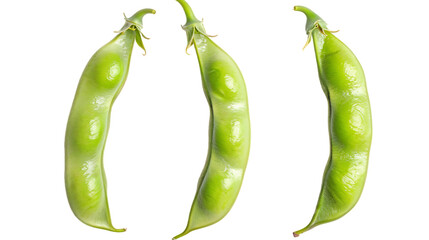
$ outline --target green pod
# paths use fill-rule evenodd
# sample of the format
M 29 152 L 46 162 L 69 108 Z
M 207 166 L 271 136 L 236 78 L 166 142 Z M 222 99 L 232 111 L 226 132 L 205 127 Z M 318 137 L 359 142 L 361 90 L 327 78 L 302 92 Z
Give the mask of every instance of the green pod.
M 188 4 L 183 0 L 177 0 L 183 8 L 187 17 L 187 21 L 183 28 L 187 34 L 188 44 L 186 49 L 194 45 L 197 55 L 201 72 L 203 88 L 210 108 L 209 145 L 206 163 L 199 180 L 195 197 L 191 209 L 186 230 L 172 239 L 176 239 L 185 235 L 194 230 L 211 225 L 221 220 L 231 209 L 238 195 L 246 168 L 250 147 L 250 124 L 246 86 L 242 75 L 237 65 L 231 57 L 211 40 L 206 33 L 201 21 L 197 20 Z
M 307 17 L 306 29 L 308 36 L 307 44 L 313 39 L 320 81 L 328 102 L 329 110 L 330 156 L 324 173 L 321 191 L 315 212 L 309 224 L 304 228 L 293 233 L 296 237 L 316 226 L 339 219 L 352 209 L 358 201 L 363 190 L 367 173 L 368 162 L 372 136 L 372 125 L 370 105 L 364 73 L 359 61 L 348 47 L 332 34 L 332 31 L 327 30 L 327 24 L 317 15 L 309 9 L 301 6 L 295 6 L 294 10 L 303 12 Z
M 113 103 L 120 92 L 127 78 L 132 49 L 135 41 L 144 49 L 141 37 L 142 17 L 148 13 L 156 13 L 151 9 L 144 9 L 137 12 L 130 18 L 125 18 L 126 22 L 116 37 L 97 51 L 88 62 L 80 79 L 68 120 L 65 139 L 65 184 L 68 201 L 73 212 L 78 219 L 89 226 L 116 232 L 122 232 L 126 229 L 117 229 L 112 226 L 106 192 L 106 179 L 103 164 L 103 154 L 108 132 L 111 110 Z

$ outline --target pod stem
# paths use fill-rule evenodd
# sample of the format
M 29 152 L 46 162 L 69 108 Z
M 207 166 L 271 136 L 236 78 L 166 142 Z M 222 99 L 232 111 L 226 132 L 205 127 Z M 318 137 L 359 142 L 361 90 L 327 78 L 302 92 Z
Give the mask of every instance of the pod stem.
M 144 56 L 146 53 L 146 51 L 142 41 L 142 37 L 146 39 L 150 39 L 142 33 L 143 24 L 142 21 L 143 16 L 150 13 L 150 14 L 154 14 L 157 12 L 153 9 L 146 8 L 148 9 L 143 9 L 138 11 L 133 15 L 129 18 L 127 18 L 124 13 L 125 22 L 126 21 L 124 25 L 119 31 L 114 31 L 117 33 L 123 33 L 129 29 L 135 31 L 137 31 L 136 38 L 136 42 L 144 51 Z
M 295 6 L 294 9 L 295 11 L 299 11 L 304 13 L 306 15 L 307 19 L 306 26 L 306 31 L 308 35 L 314 28 L 316 24 L 318 24 L 322 27 L 320 28 L 326 29 L 327 27 L 327 25 L 325 21 L 319 16 L 311 10 L 309 8 L 302 6 Z
M 189 47 L 191 47 L 194 43 L 194 36 L 196 32 L 208 37 L 213 37 L 211 36 L 206 34 L 206 32 L 202 22 L 196 18 L 191 8 L 188 3 L 184 0 L 176 0 L 182 7 L 185 13 L 187 21 L 185 25 L 182 26 L 183 30 L 185 30 L 187 35 L 187 42 L 186 53 L 188 53 L 187 51 Z
M 303 12 L 306 16 L 307 18 L 306 27 L 305 29 L 308 36 L 307 42 L 303 48 L 304 49 L 311 41 L 311 35 L 313 31 L 313 30 L 318 29 L 322 34 L 326 36 L 326 32 L 331 32 L 329 33 L 337 32 L 339 31 L 332 31 L 327 29 L 327 23 L 319 16 L 314 12 L 308 8 L 303 6 L 294 6 L 294 10 L 297 11 Z
M 185 13 L 187 21 L 185 25 L 189 25 L 193 23 L 198 23 L 200 22 L 195 16 L 192 9 L 189 5 L 185 0 L 177 0 L 177 1 L 182 7 Z

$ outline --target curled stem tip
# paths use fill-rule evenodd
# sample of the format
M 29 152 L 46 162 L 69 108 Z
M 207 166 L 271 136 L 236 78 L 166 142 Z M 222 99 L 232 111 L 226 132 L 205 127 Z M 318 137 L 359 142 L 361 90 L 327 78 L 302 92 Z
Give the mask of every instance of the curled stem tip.
M 332 31 L 327 29 L 327 25 L 325 21 L 319 16 L 311 10 L 310 9 L 303 6 L 294 6 L 294 10 L 297 11 L 303 12 L 306 16 L 307 18 L 306 25 L 305 29 L 308 36 L 307 41 L 304 46 L 303 49 L 311 42 L 311 36 L 313 31 L 317 29 L 317 30 L 325 36 L 327 36 L 326 32 L 331 32 L 329 33 L 337 32 L 339 31 Z
M 126 17 L 125 12 L 124 15 L 125 21 L 126 21 L 124 25 L 119 31 L 114 31 L 117 33 L 125 32 L 127 30 L 131 28 L 137 28 L 138 32 L 142 30 L 142 20 L 143 16 L 149 13 L 154 14 L 156 13 L 156 11 L 152 9 L 142 9 L 137 12 L 129 18 Z
M 133 15 L 129 18 L 126 18 L 125 16 L 126 21 L 128 21 L 132 23 L 136 24 L 136 25 L 141 27 L 142 25 L 142 19 L 144 15 L 149 14 L 154 14 L 157 12 L 153 9 L 146 8 L 148 9 L 142 9 L 138 11 Z
M 302 6 L 294 6 L 294 10 L 297 11 L 303 12 L 307 17 L 314 21 L 314 22 L 318 20 L 322 20 L 317 14 L 310 9 L 306 7 Z
M 302 6 L 294 6 L 294 10 L 297 11 L 303 12 L 306 15 L 307 19 L 306 25 L 306 29 L 307 35 L 313 29 L 316 24 L 320 25 L 321 28 L 325 29 L 327 28 L 326 25 L 325 21 L 319 16 L 311 10 L 309 8 Z

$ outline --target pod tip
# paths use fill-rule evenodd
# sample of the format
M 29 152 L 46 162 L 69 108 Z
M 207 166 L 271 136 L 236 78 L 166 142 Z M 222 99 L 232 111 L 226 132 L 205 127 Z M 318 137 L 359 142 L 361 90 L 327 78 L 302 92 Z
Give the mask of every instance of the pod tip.
M 294 238 L 295 237 L 299 237 L 299 234 L 298 234 L 294 232 L 293 233 Z
M 185 231 L 178 235 L 172 238 L 172 240 L 177 240 L 177 239 L 182 237 L 186 235 L 188 232 L 189 234 L 189 232 L 185 230 Z
M 103 229 L 110 230 L 108 231 L 116 232 L 121 233 L 119 232 L 124 232 L 128 229 L 124 228 L 101 228 Z

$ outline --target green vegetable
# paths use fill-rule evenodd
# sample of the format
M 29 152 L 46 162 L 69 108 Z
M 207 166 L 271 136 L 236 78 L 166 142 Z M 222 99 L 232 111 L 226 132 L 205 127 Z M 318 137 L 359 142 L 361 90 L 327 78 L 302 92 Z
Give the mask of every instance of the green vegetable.
M 151 9 L 144 9 L 125 19 L 126 23 L 115 38 L 98 50 L 89 61 L 81 77 L 70 113 L 65 138 L 65 182 L 68 201 L 73 212 L 78 219 L 89 226 L 121 233 L 126 229 L 117 229 L 112 226 L 106 192 L 106 179 L 103 166 L 103 152 L 108 132 L 111 109 L 114 101 L 120 92 L 127 77 L 134 40 L 144 49 L 141 37 L 142 17 L 148 13 L 156 13 Z
M 205 30 L 201 21 L 197 20 L 188 4 L 183 0 L 177 0 L 183 8 L 187 17 L 187 21 L 183 28 L 186 32 L 188 41 L 187 49 L 194 44 L 197 55 L 201 72 L 203 87 L 210 109 L 209 149 L 206 163 L 198 183 L 197 190 L 191 209 L 187 226 L 183 233 L 177 235 L 174 239 L 181 237 L 194 230 L 211 225 L 221 220 L 231 209 L 238 195 L 242 182 L 248 159 L 250 146 L 250 123 L 245 82 L 239 69 L 233 59 L 210 39 Z
M 324 173 L 321 191 L 314 215 L 310 223 L 304 228 L 293 233 L 295 237 L 321 224 L 333 221 L 343 216 L 353 208 L 361 196 L 367 173 L 368 162 L 372 136 L 372 125 L 370 105 L 364 73 L 359 61 L 348 47 L 333 35 L 331 31 L 327 30 L 327 24 L 317 15 L 309 9 L 301 6 L 295 6 L 294 10 L 303 12 L 307 17 L 306 29 L 308 36 L 307 44 L 313 39 L 320 81 L 324 92 L 327 98 L 329 107 L 329 122 L 330 144 L 331 153 Z

